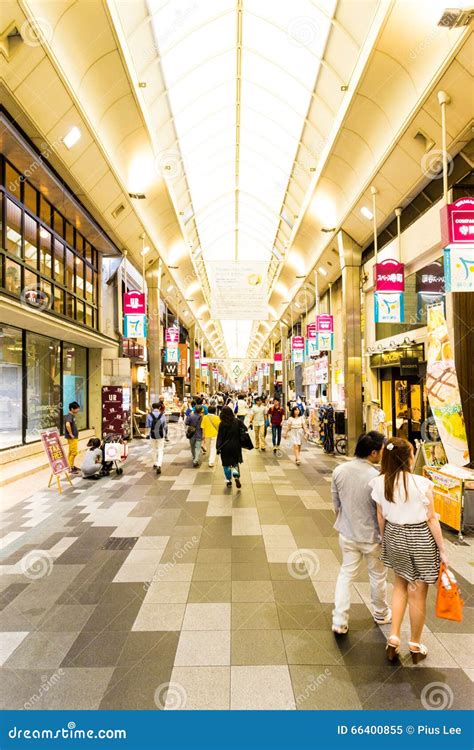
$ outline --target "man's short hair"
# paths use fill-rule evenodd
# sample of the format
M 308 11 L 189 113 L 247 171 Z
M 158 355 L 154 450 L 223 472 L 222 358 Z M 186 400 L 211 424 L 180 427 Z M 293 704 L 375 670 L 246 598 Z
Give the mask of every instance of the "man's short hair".
M 69 410 L 75 409 L 79 409 L 80 408 L 80 404 L 76 401 L 72 401 L 74 402 L 69 403 Z
M 380 451 L 384 445 L 385 439 L 384 435 L 376 431 L 370 431 L 370 432 L 362 434 L 358 439 L 355 450 L 355 456 L 359 458 L 366 458 L 374 451 Z

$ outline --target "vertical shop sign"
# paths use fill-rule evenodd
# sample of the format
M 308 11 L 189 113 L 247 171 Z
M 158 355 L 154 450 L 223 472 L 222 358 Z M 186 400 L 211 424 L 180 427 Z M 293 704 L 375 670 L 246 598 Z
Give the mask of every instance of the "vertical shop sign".
M 282 354 L 281 352 L 279 353 L 275 353 L 274 356 L 274 370 L 277 371 L 281 371 L 282 369 Z
M 316 327 L 318 333 L 332 333 L 334 330 L 334 326 L 333 315 L 327 314 L 322 314 L 317 316 L 316 321 Z
M 176 346 L 177 347 L 179 343 L 180 329 L 176 325 L 172 327 L 166 328 L 165 333 L 165 340 L 168 347 Z
M 317 351 L 332 351 L 334 347 L 334 334 L 331 332 L 319 332 L 318 330 L 316 342 L 316 347 Z
M 395 259 L 386 259 L 375 264 L 374 269 L 374 276 L 375 290 L 378 292 L 404 292 L 404 265 Z
M 317 329 L 317 325 L 316 323 L 312 323 L 307 325 L 307 329 L 306 333 L 307 339 L 311 340 L 315 340 L 316 339 Z
M 473 240 L 473 247 L 462 247 L 452 246 L 444 250 L 445 283 L 447 292 L 470 292 L 474 291 L 474 237 Z
M 428 340 L 427 349 L 427 365 L 426 386 L 429 403 L 449 462 L 459 466 L 463 466 L 468 463 L 470 459 L 461 400 L 453 353 L 450 342 L 443 303 L 431 305 L 427 311 Z
M 123 315 L 129 315 L 146 314 L 146 309 L 145 295 L 143 292 L 133 291 L 123 293 Z
M 444 247 L 455 245 L 474 245 L 474 197 L 462 197 L 453 203 L 442 207 L 440 213 L 442 242 Z
M 401 323 L 404 319 L 404 301 L 402 293 L 387 293 L 377 292 L 375 295 L 375 323 Z
M 147 332 L 147 323 L 146 316 L 142 314 L 137 314 L 135 315 L 126 315 L 124 318 L 124 337 L 133 339 L 142 338 L 146 338 Z
M 303 351 L 304 353 L 305 344 L 305 340 L 303 336 L 293 336 L 291 339 L 291 349 L 294 351 Z

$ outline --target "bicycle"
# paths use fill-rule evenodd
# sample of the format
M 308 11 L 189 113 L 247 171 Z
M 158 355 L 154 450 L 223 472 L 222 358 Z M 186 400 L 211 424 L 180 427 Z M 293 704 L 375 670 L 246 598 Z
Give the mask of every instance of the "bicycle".
M 344 436 L 337 438 L 335 442 L 335 448 L 336 452 L 340 455 L 347 455 L 347 436 Z

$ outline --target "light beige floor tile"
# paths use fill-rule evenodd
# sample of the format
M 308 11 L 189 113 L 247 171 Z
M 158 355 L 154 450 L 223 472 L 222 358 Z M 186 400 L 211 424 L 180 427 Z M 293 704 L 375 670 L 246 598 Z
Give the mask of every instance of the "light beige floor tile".
M 5 662 L 18 647 L 29 634 L 29 631 L 16 631 L 14 632 L 1 632 L 0 637 L 0 666 L 2 666 Z
M 141 606 L 131 631 L 180 631 L 182 622 L 186 605 L 181 603 L 175 604 L 145 603 Z
M 138 540 L 134 546 L 133 551 L 138 550 L 143 550 L 162 549 L 164 550 L 167 545 L 170 538 L 169 536 L 141 536 Z
M 185 615 L 182 626 L 182 630 L 230 630 L 231 622 L 231 605 L 226 603 L 191 603 L 187 605 Z
M 185 582 L 173 581 L 160 581 L 152 583 L 144 599 L 144 603 L 186 603 L 188 596 L 191 583 L 190 581 Z
M 118 571 L 112 582 L 142 582 L 151 581 L 153 578 L 157 567 L 157 563 L 147 564 L 129 564 L 126 561 Z
M 154 581 L 158 582 L 173 581 L 183 582 L 192 580 L 194 568 L 194 563 L 173 563 L 161 563 L 156 567 Z
M 182 631 L 180 637 L 175 659 L 175 666 L 230 666 L 230 631 L 195 631 Z
M 236 710 L 287 710 L 296 708 L 289 670 L 287 666 L 232 666 L 231 671 L 231 709 Z
M 232 581 L 232 602 L 250 602 L 248 603 L 274 602 L 274 597 L 273 588 L 271 580 L 255 581 L 241 580 L 243 581 Z
M 134 549 L 128 553 L 126 560 L 126 565 L 139 564 L 154 564 L 157 566 L 163 554 L 164 549 Z
M 230 666 L 212 666 L 182 667 L 174 666 L 172 673 L 164 710 L 177 710 L 181 709 L 192 710 L 228 710 L 230 706 Z

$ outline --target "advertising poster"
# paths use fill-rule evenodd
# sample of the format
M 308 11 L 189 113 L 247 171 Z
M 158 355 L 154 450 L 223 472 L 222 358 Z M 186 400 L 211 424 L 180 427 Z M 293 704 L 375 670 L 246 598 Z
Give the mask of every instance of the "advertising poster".
M 268 320 L 267 287 L 267 280 L 268 262 L 264 261 L 245 262 L 241 261 L 213 261 L 206 264 L 208 272 L 211 291 L 211 318 L 225 320 Z
M 403 294 L 399 292 L 393 293 L 377 292 L 375 295 L 375 323 L 400 323 L 404 321 L 404 313 Z
M 40 432 L 42 443 L 51 468 L 52 475 L 58 475 L 65 471 L 69 471 L 69 466 L 61 441 L 61 440 L 58 428 L 54 428 L 49 430 L 45 430 Z
M 463 488 L 462 479 L 450 475 L 433 467 L 425 466 L 424 473 L 434 484 L 433 494 L 435 510 L 439 515 L 442 523 L 459 532 L 461 527 Z
M 447 292 L 474 292 L 474 236 L 472 247 L 457 247 L 453 246 L 445 249 L 444 254 L 445 282 Z
M 427 351 L 427 363 L 426 386 L 428 398 L 436 423 L 437 428 L 449 462 L 458 466 L 463 466 L 470 461 L 465 425 L 455 364 L 446 321 L 442 304 L 436 304 L 429 307 L 427 311 L 428 336 Z

